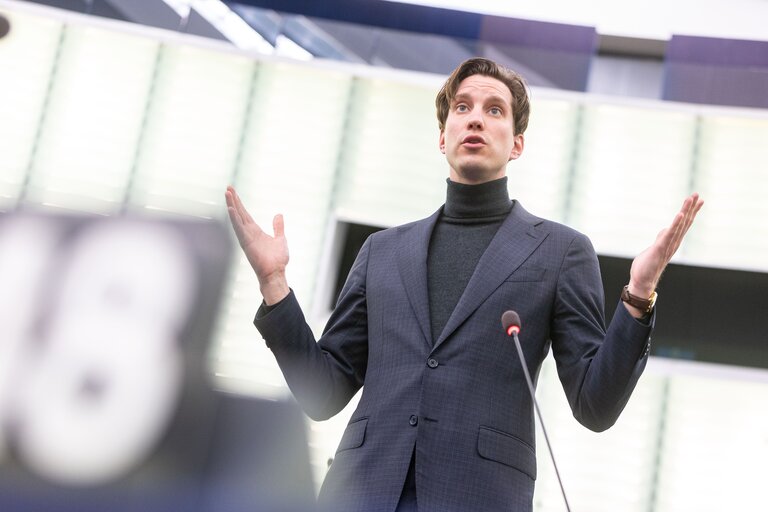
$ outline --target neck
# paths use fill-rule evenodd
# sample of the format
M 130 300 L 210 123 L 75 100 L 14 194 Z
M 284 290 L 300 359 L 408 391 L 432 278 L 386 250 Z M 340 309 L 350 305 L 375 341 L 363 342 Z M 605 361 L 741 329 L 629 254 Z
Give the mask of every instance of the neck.
M 509 212 L 511 204 L 507 188 L 507 176 L 477 184 L 457 183 L 451 179 L 447 180 L 447 192 L 444 215 L 453 218 L 479 218 L 503 215 Z
M 449 175 L 449 179 L 453 182 L 468 185 L 478 185 L 498 180 L 505 177 L 505 169 L 502 169 L 491 175 L 486 175 L 481 172 L 475 173 L 467 171 L 460 173 L 451 168 Z

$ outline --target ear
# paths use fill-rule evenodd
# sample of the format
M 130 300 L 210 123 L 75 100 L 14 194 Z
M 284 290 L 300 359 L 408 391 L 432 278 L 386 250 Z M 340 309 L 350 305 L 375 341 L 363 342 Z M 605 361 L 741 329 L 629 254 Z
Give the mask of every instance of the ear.
M 445 154 L 445 134 L 444 130 L 440 130 L 439 143 L 439 150 L 440 148 L 441 153 Z
M 524 134 L 518 134 L 514 136 L 514 144 L 510 152 L 509 161 L 516 159 L 520 157 L 523 151 L 524 147 Z

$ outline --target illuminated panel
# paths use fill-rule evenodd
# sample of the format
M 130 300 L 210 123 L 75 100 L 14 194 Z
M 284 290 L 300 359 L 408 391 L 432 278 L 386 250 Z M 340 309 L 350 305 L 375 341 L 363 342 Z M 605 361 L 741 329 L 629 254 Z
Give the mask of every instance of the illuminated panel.
M 65 30 L 56 73 L 42 127 L 39 144 L 33 162 L 27 200 L 38 205 L 107 214 L 118 211 L 122 204 L 133 164 L 155 63 L 158 42 L 93 27 L 70 25 Z
M 710 115 L 702 117 L 695 180 L 696 187 L 705 199 L 705 204 L 690 234 L 690 255 L 699 264 L 768 271 L 768 238 L 765 234 L 765 225 L 768 212 L 768 119 L 731 117 Z
M 346 73 L 319 70 L 287 64 L 259 64 L 256 84 L 234 185 L 252 216 L 263 229 L 272 235 L 272 216 L 283 213 L 290 252 L 288 279 L 305 311 L 309 311 L 332 198 L 337 161 L 352 77 Z M 229 288 L 230 301 L 225 302 L 213 364 L 222 386 L 248 390 L 266 396 L 287 394 L 283 377 L 272 355 L 253 326 L 252 321 L 261 299 L 256 276 L 244 256 L 239 251 Z M 216 192 L 223 198 L 224 187 Z
M 520 200 L 522 205 L 530 212 L 538 216 L 557 221 L 563 222 L 570 178 L 570 172 L 576 137 L 575 133 L 579 106 L 571 101 L 536 99 L 528 127 L 524 135 L 524 150 L 521 157 L 509 163 L 507 169 L 510 197 Z
M 628 404 L 616 424 L 605 432 L 595 433 L 582 426 L 574 419 L 556 372 L 555 361 L 551 357 L 545 360 L 540 376 L 537 396 L 570 505 L 573 510 L 639 512 L 648 510 L 651 497 L 649 490 L 653 483 L 657 453 L 659 420 L 663 411 L 662 401 L 664 386 L 663 377 L 645 375 L 639 382 Z M 536 512 L 563 511 L 564 507 L 562 495 L 542 431 L 537 419 L 537 456 L 538 474 L 534 500 Z
M 344 148 L 341 158 L 337 210 L 340 216 L 356 221 L 376 225 L 394 225 L 427 216 L 436 210 L 445 200 L 448 165 L 439 149 L 439 133 L 435 111 L 434 100 L 437 90 L 428 87 L 409 85 L 371 78 L 361 78 L 356 82 L 349 123 L 344 134 Z
M 569 224 L 590 236 L 598 253 L 633 257 L 652 243 L 661 229 L 669 225 L 689 191 L 690 175 L 692 166 L 696 120 L 694 115 L 686 113 L 616 105 L 585 105 L 577 156 Z
M 675 376 L 671 381 L 661 454 L 656 501 L 653 511 L 664 512 L 689 510 L 706 511 L 735 510 L 768 510 L 768 500 L 765 491 L 765 462 L 768 458 L 768 387 L 767 383 L 686 376 Z
M 246 206 L 258 224 L 272 235 L 272 217 L 279 212 L 283 214 L 291 258 L 287 270 L 288 280 L 311 323 L 311 304 L 334 191 L 337 165 L 352 79 L 349 73 L 324 70 L 284 63 L 261 63 L 259 68 L 235 184 Z M 250 393 L 267 398 L 287 397 L 290 393 L 276 361 L 252 323 L 261 299 L 256 275 L 240 251 L 233 266 L 228 296 L 221 313 L 215 351 L 211 354 L 217 385 L 224 389 Z M 321 483 L 327 469 L 327 460 L 334 452 L 350 410 L 330 422 L 312 423 L 310 442 L 312 468 L 316 484 Z M 323 327 L 320 322 L 312 327 L 318 337 Z
M 254 61 L 243 57 L 190 46 L 168 45 L 162 48 L 158 69 L 129 197 L 130 208 L 205 217 L 221 217 L 224 213 L 223 191 L 235 168 L 254 70 Z
M 0 136 L 3 145 L 0 154 L 0 211 L 11 209 L 16 205 L 26 178 L 43 109 L 63 25 L 57 21 L 4 10 L 0 11 L 11 22 L 11 32 L 0 41 L 0 68 L 2 75 L 0 82 Z

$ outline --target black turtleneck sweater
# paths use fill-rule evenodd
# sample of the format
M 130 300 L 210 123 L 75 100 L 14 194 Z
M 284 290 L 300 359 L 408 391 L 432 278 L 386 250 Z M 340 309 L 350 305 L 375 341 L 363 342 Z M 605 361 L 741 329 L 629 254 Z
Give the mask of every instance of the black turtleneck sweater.
M 465 289 L 479 260 L 512 207 L 507 188 L 507 177 L 477 185 L 466 185 L 447 180 L 447 198 L 443 211 L 437 221 L 430 240 L 427 265 L 430 314 L 433 343 L 437 340 Z

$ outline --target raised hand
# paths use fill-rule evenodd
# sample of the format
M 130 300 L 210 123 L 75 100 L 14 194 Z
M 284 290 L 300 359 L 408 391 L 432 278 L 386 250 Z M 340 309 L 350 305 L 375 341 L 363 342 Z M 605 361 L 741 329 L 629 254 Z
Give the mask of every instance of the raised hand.
M 684 237 L 704 203 L 695 192 L 685 199 L 681 209 L 676 215 L 671 225 L 660 232 L 653 244 L 635 258 L 630 269 L 629 293 L 646 299 L 656 289 L 658 282 L 665 268 L 679 247 Z M 634 316 L 640 316 L 642 312 L 625 304 Z
M 287 241 L 284 234 L 284 223 L 283 216 L 279 214 L 273 218 L 273 228 L 274 236 L 265 233 L 254 221 L 244 206 L 234 188 L 229 185 L 225 193 L 226 202 L 230 220 L 240 245 L 253 269 L 256 273 L 265 302 L 270 305 L 280 301 L 289 293 L 285 272 L 289 259 Z

